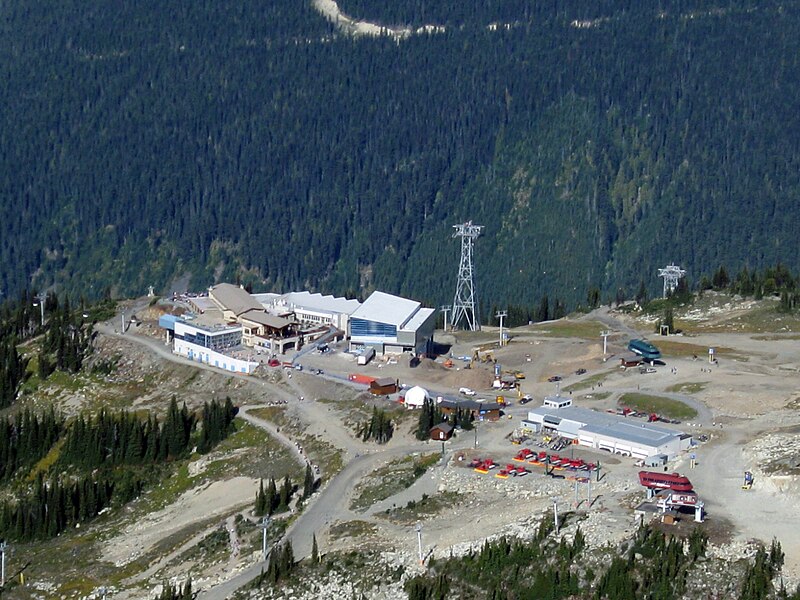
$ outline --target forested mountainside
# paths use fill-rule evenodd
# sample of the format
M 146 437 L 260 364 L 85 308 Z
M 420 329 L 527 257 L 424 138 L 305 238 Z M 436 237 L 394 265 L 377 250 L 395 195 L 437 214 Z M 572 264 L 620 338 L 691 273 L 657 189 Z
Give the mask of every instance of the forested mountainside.
M 60 290 L 89 295 L 142 293 L 150 283 L 162 290 L 186 273 L 195 289 L 224 278 L 276 291 L 303 288 L 356 295 L 377 287 L 438 305 L 452 299 L 459 248 L 450 226 L 471 219 L 486 227 L 476 246 L 476 274 L 481 304 L 536 304 L 543 293 L 576 304 L 593 285 L 612 295 L 622 286 L 631 297 L 642 279 L 657 290 L 656 268 L 674 260 L 695 280 L 723 263 L 732 271 L 782 262 L 794 270 L 800 269 L 800 40 L 800 1 L 664 0 L 657 2 L 528 0 L 469 2 L 410 0 L 341 0 L 340 7 L 350 16 L 389 25 L 440 25 L 438 32 L 404 37 L 348 37 L 326 21 L 308 1 L 245 0 L 235 3 L 177 0 L 65 1 L 57 3 L 16 2 L 0 4 L 0 287 L 5 294 L 56 284 Z

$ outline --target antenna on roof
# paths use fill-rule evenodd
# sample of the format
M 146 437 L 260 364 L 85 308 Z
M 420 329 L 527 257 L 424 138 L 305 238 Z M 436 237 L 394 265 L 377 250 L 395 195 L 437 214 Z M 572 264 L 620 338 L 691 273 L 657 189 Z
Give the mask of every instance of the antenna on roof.
M 480 324 L 476 317 L 476 305 L 474 289 L 473 264 L 472 260 L 474 241 L 480 234 L 483 226 L 473 225 L 472 220 L 465 223 L 452 226 L 455 230 L 453 237 L 461 237 L 461 254 L 455 295 L 453 303 L 453 311 L 451 323 L 451 327 L 454 331 L 462 319 L 466 320 L 465 328 L 474 331 L 480 331 Z

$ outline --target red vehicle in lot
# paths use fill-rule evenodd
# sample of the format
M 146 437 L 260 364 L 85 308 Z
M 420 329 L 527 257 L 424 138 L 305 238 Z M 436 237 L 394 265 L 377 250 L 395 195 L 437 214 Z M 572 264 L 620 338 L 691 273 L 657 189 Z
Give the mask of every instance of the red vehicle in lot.
M 543 451 L 538 453 L 538 455 L 533 455 L 529 458 L 528 463 L 536 466 L 540 466 L 544 465 L 547 458 L 547 453 Z
M 523 462 L 529 459 L 534 454 L 531 450 L 527 448 L 523 448 L 511 459 L 518 462 Z
M 483 474 L 487 473 L 492 469 L 496 468 L 496 465 L 492 459 L 486 459 L 481 461 L 480 461 L 478 465 L 474 468 L 475 471 Z

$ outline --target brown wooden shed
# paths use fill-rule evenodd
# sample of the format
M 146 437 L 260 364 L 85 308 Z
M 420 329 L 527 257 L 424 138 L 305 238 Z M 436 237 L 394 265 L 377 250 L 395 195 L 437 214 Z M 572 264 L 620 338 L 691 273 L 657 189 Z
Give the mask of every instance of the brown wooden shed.
M 375 395 L 388 395 L 397 392 L 397 380 L 392 378 L 378 378 L 370 383 L 369 392 Z
M 453 427 L 449 423 L 443 422 L 432 427 L 430 431 L 430 439 L 437 441 L 444 441 L 448 440 L 452 437 L 453 431 Z

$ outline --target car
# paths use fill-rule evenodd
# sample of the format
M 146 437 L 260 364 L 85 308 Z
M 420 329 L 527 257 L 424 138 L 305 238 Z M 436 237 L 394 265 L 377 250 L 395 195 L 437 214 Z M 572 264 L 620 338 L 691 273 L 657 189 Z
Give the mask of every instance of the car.
M 579 376 L 584 374 L 588 371 L 584 368 L 581 368 L 577 370 L 576 369 L 575 374 Z
M 526 404 L 532 401 L 534 399 L 529 395 L 525 395 L 519 400 L 519 404 L 522 405 Z
M 316 369 L 315 372 L 316 375 L 323 375 L 324 373 L 322 369 Z
M 281 365 L 280 361 L 274 358 L 268 361 L 268 365 L 271 367 L 277 367 Z
M 475 396 L 476 392 L 470 388 L 466 387 L 461 387 L 458 392 L 467 396 Z
M 562 379 L 562 377 L 558 375 L 554 375 L 554 376 L 549 377 L 547 381 L 552 383 L 561 381 Z

